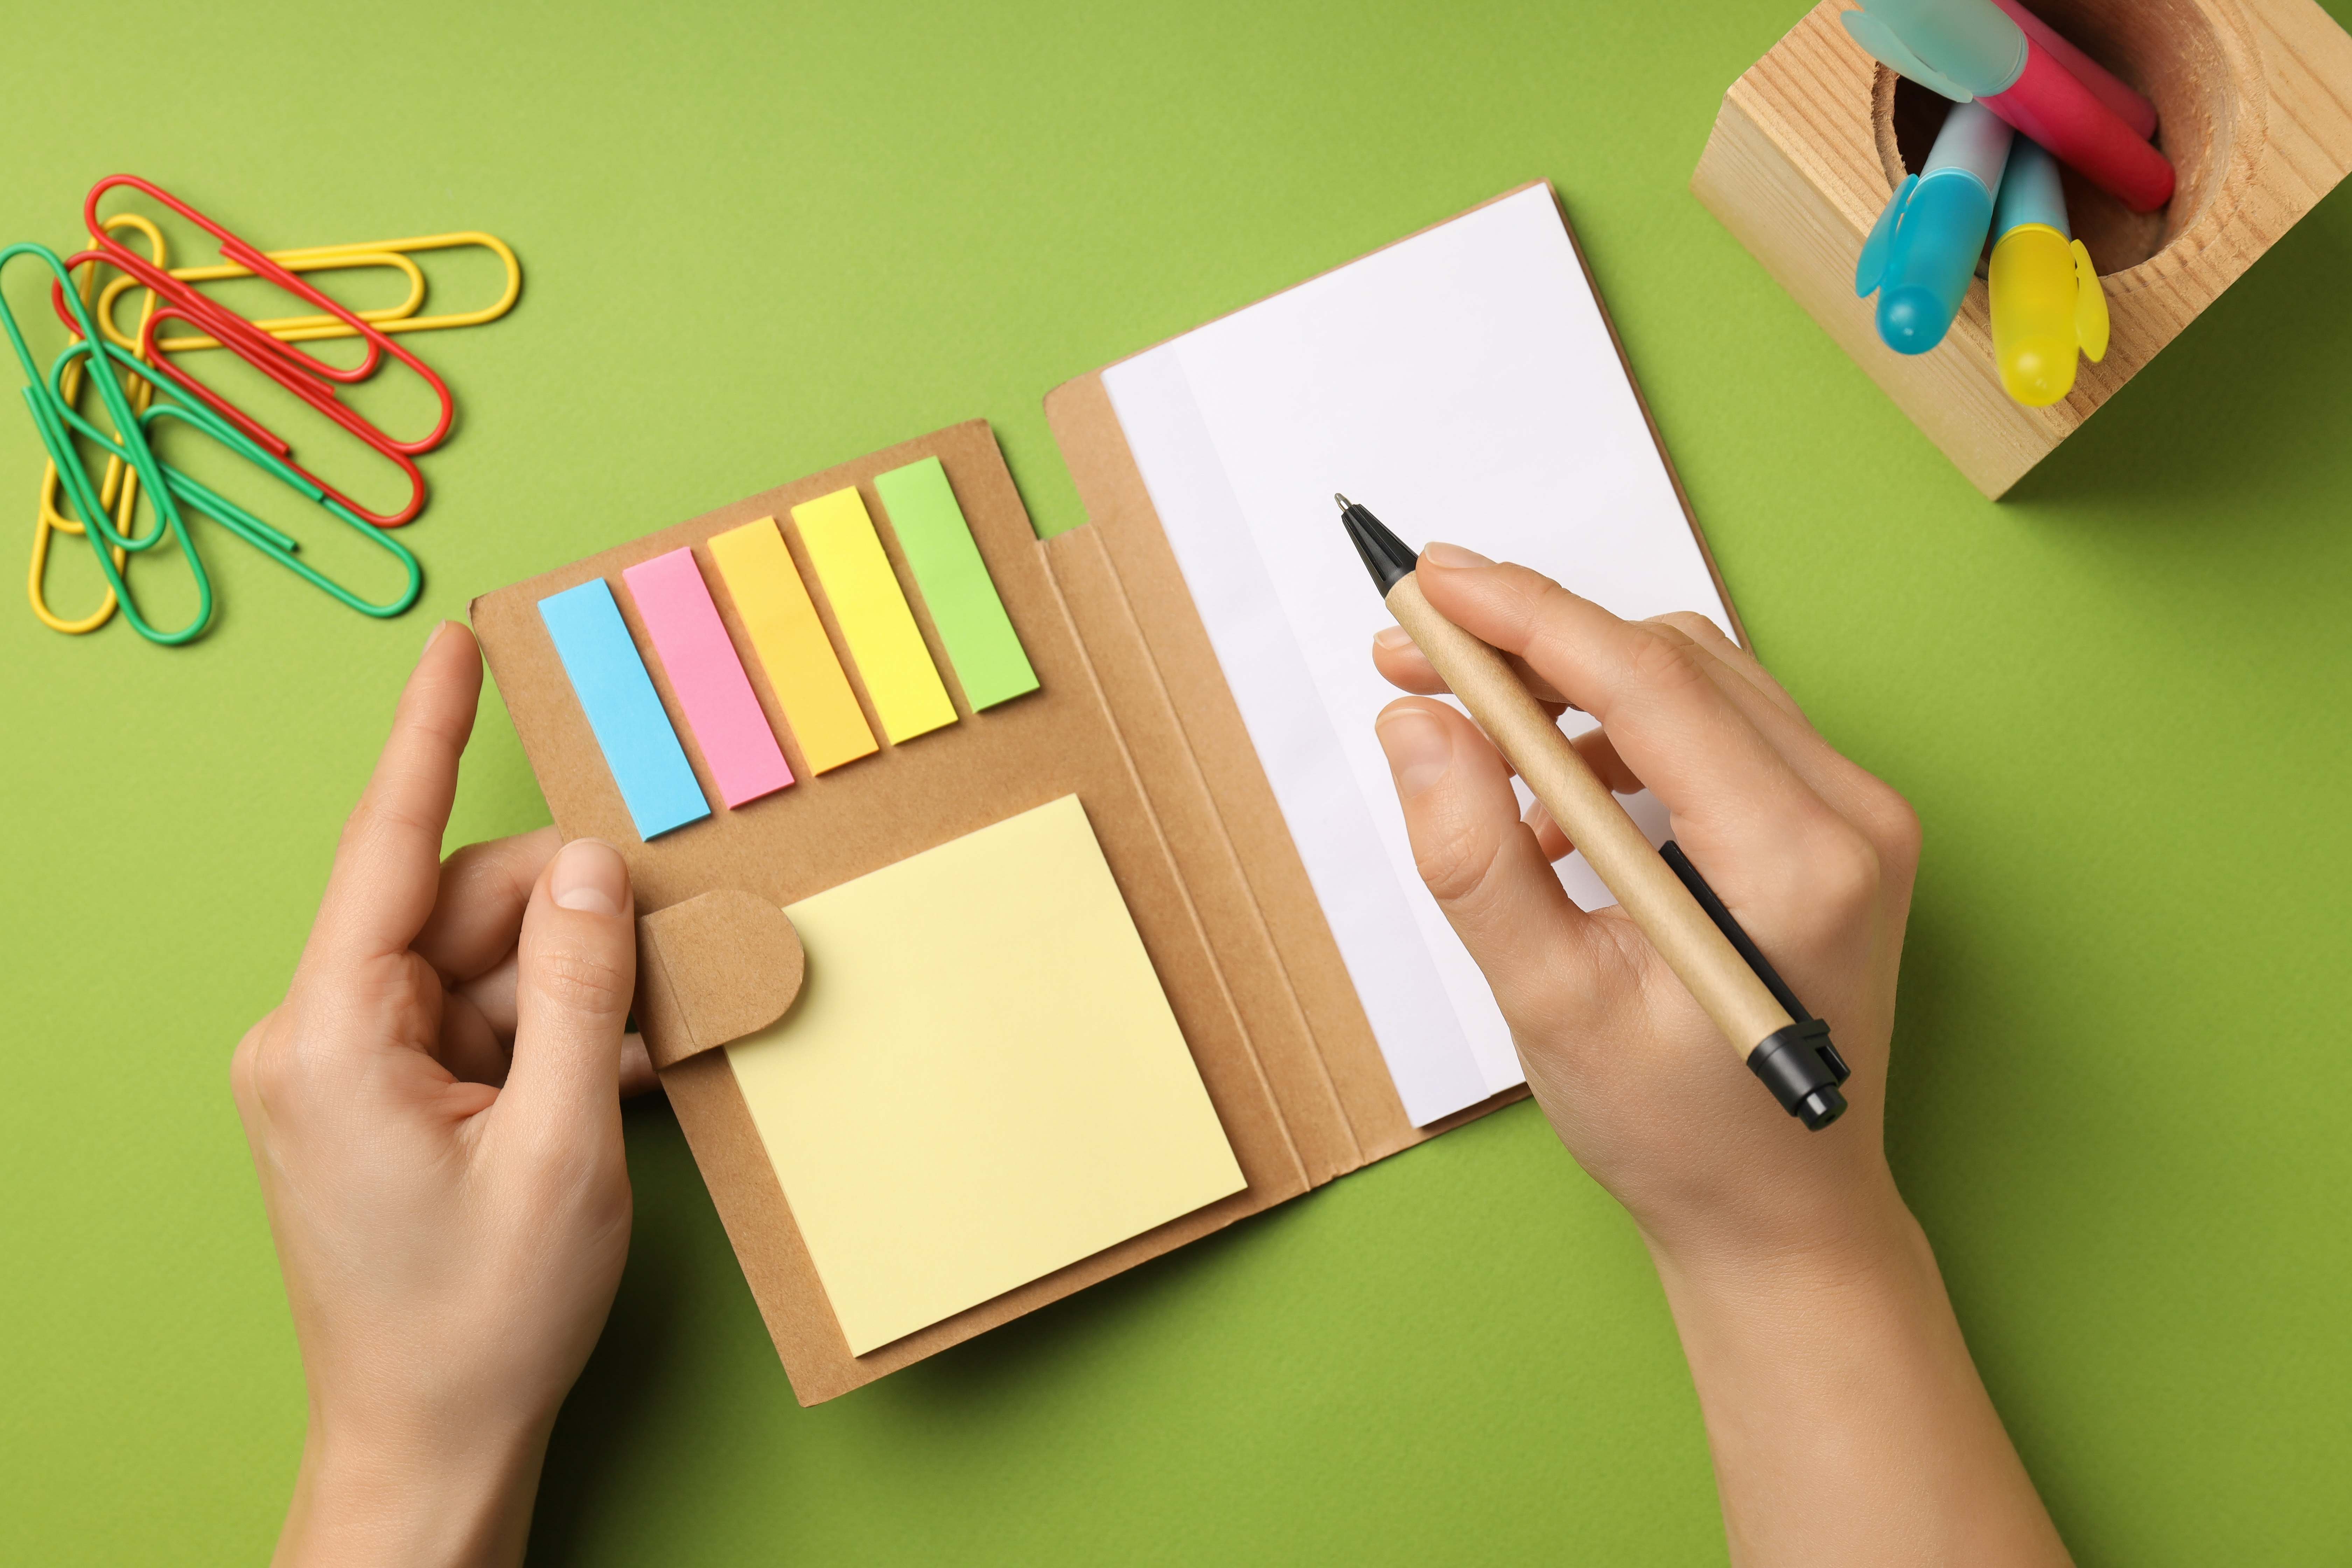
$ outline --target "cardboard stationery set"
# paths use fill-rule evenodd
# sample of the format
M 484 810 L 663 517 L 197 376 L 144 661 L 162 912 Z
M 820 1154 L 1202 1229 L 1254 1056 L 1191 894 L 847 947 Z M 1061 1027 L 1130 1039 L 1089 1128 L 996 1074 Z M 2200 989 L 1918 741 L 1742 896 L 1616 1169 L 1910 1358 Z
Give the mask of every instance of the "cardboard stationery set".
M 959 425 L 745 500 L 474 601 L 472 624 L 562 836 L 597 836 L 617 846 L 629 864 L 639 913 L 638 1025 L 800 1401 L 824 1401 L 1525 1095 L 1513 1087 L 1419 1127 L 1409 1118 L 1099 374 L 1055 390 L 1046 413 L 1092 521 L 1041 543 L 986 423 Z M 1239 1172 L 1239 1189 L 876 1346 L 852 1348 L 728 1049 L 794 1016 L 805 960 L 787 908 L 1071 795 L 1082 808 Z M 856 489 L 939 669 L 954 669 L 875 479 L 936 458 L 1035 678 L 1034 690 L 977 712 L 958 687 L 955 721 L 822 773 L 804 767 L 783 708 L 753 658 L 742 662 L 797 777 L 790 788 L 641 839 L 538 606 L 551 595 L 691 549 L 734 647 L 751 646 L 740 611 L 709 561 L 712 537 L 774 519 L 810 584 L 821 577 L 789 518 L 815 499 Z M 667 713 L 682 707 L 645 622 L 620 595 L 627 626 Z M 714 803 L 709 758 L 679 724 L 698 780 Z M 835 612 L 814 595 L 834 647 L 849 648 Z M 807 984 L 824 984 L 822 955 L 806 959 Z

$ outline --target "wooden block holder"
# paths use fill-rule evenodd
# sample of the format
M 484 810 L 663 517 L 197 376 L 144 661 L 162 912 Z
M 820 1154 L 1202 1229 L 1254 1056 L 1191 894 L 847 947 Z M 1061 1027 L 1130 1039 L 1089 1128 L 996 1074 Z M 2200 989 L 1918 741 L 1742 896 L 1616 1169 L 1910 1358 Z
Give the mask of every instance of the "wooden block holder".
M 1852 282 L 1861 244 L 1902 177 L 1920 168 L 1948 104 L 1876 64 L 1849 39 L 1839 19 L 1849 0 L 1823 0 L 1728 90 L 1691 184 L 1701 200 L 1987 497 L 1999 498 L 2107 400 L 2352 170 L 2352 39 L 2312 0 L 2032 0 L 2038 15 L 2157 103 L 2159 146 L 2176 164 L 2179 186 L 2166 210 L 2138 216 L 2067 173 L 2069 213 L 2102 274 L 2113 320 L 2113 343 L 2104 363 L 2084 363 L 2074 390 L 2062 404 L 2038 410 L 2011 401 L 2000 385 L 1991 353 L 1990 308 L 1982 268 L 1946 342 L 1924 356 L 1899 355 L 1877 339 L 1874 300 L 1856 298 Z

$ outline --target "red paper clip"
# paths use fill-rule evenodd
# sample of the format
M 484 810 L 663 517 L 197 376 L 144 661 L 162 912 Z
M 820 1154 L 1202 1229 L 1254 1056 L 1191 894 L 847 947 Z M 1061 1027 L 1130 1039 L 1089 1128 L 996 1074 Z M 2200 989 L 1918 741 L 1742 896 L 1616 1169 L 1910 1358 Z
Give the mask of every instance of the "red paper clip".
M 375 527 L 387 529 L 405 525 L 421 512 L 427 496 L 426 481 L 408 453 L 370 443 L 404 473 L 412 490 L 408 503 L 395 513 L 375 513 L 293 459 L 291 445 L 174 362 L 163 351 L 158 335 L 163 321 L 177 319 L 221 338 L 217 326 L 208 318 L 198 320 L 174 304 L 166 304 L 150 313 L 142 332 L 140 353 L 161 376 L 213 409 L 325 494 Z M 362 435 L 352 424 L 356 417 L 338 402 L 328 412 L 354 435 Z
M 100 180 L 85 199 L 85 219 L 97 246 L 73 260 L 98 259 L 134 278 L 164 303 L 150 320 L 145 340 L 153 353 L 155 324 L 171 315 L 205 332 L 401 467 L 411 477 L 413 498 L 400 512 L 386 515 L 368 512 L 334 490 L 329 492 L 379 526 L 396 526 L 415 517 L 425 501 L 424 482 L 411 458 L 443 441 L 454 424 L 454 403 L 446 385 L 422 361 L 370 323 L 210 218 L 143 178 L 121 174 Z M 152 197 L 215 238 L 223 258 L 342 321 L 362 343 L 362 362 L 354 367 L 335 367 L 270 335 L 113 238 L 96 212 L 106 192 L 123 184 Z M 440 416 L 428 436 L 415 441 L 397 441 L 341 401 L 335 388 L 372 376 L 387 354 L 415 372 L 430 387 L 440 405 Z M 281 458 L 291 449 L 287 443 L 154 351 L 154 363 Z M 61 290 L 55 290 L 61 316 L 67 311 Z
M 427 383 L 441 405 L 441 416 L 427 437 L 410 442 L 394 441 L 352 411 L 344 412 L 373 434 L 371 443 L 412 455 L 429 450 L 445 438 L 454 420 L 454 405 L 444 383 L 421 360 L 367 321 L 207 216 L 142 177 L 119 174 L 95 184 L 85 201 L 85 222 L 106 259 L 190 312 L 186 319 L 200 324 L 219 323 L 241 346 L 239 353 L 267 372 L 274 364 L 328 381 L 349 384 L 368 378 L 386 353 L 400 361 Z M 362 339 L 365 350 L 360 366 L 337 368 L 274 338 L 114 239 L 100 220 L 96 210 L 105 193 L 118 185 L 127 185 L 154 198 L 216 239 L 222 257 L 341 321 Z M 304 395 L 332 400 L 331 391 L 317 387 Z

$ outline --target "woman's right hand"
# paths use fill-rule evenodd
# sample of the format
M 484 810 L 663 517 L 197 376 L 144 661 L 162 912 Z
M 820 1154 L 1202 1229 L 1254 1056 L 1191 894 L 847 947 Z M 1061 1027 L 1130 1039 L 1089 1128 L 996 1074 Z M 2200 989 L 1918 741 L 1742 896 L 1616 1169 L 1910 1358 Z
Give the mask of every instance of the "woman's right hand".
M 1773 1100 L 1633 922 L 1614 906 L 1588 913 L 1570 902 L 1549 864 L 1570 847 L 1538 806 L 1532 825 L 1522 823 L 1507 764 L 1472 721 L 1448 704 L 1422 697 L 1393 702 L 1378 720 L 1422 875 L 1495 990 L 1539 1102 L 1579 1162 L 1622 1202 L 1654 1242 L 1681 1252 L 1821 1247 L 1867 1223 L 1894 1197 L 1880 1133 L 1897 967 L 1919 847 L 1918 822 L 1900 795 L 1834 751 L 1754 658 L 1695 613 L 1628 623 L 1527 569 L 1433 544 L 1417 576 L 1431 603 L 1455 623 L 1511 656 L 1602 726 L 1578 747 L 1614 791 L 1649 789 L 1671 810 L 1675 840 L 1809 1008 L 1828 1022 L 1853 1071 L 1849 1113 L 1823 1132 L 1809 1132 Z M 1382 633 L 1373 657 L 1387 679 L 1415 693 L 1444 687 L 1402 630 Z
M 2069 1561 L 1975 1371 L 1927 1240 L 1898 1194 L 1883 1151 L 1883 1119 L 1897 969 L 1921 839 L 1916 817 L 1896 792 L 1838 753 L 1753 658 L 1696 614 L 1628 623 L 1527 569 L 1434 544 L 1422 554 L 1418 582 L 1431 604 L 1601 722 L 1578 747 L 1614 791 L 1649 789 L 1671 810 L 1674 837 L 1809 1009 L 1826 1020 L 1853 1070 L 1847 1115 L 1816 1133 L 1783 1111 L 1631 921 L 1614 907 L 1587 913 L 1570 902 L 1549 864 L 1570 847 L 1539 809 L 1521 821 L 1507 763 L 1468 718 L 1425 695 L 1393 702 L 1378 721 L 1421 873 L 1495 991 L 1538 1100 L 1577 1161 L 1626 1205 L 1648 1242 L 1683 1341 L 1707 1426 L 1733 1560 L 1741 1564 L 2061 1564 Z M 1401 629 L 1377 638 L 1373 656 L 1384 676 L 1414 693 L 1443 687 Z

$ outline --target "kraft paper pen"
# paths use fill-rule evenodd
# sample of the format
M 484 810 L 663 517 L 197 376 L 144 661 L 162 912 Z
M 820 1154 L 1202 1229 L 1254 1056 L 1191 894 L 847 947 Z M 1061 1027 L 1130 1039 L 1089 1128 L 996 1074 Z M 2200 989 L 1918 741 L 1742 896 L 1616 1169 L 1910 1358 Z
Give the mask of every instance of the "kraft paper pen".
M 1391 611 L 1445 682 L 1748 1066 L 1789 1112 L 1811 1131 L 1824 1129 L 1847 1109 L 1839 1087 L 1851 1074 L 1830 1040 L 1828 1024 L 1811 1016 L 1675 844 L 1654 850 L 1607 786 L 1594 774 L 1500 652 L 1449 621 L 1428 602 L 1417 580 L 1417 555 L 1365 508 L 1338 495 L 1343 526 Z

